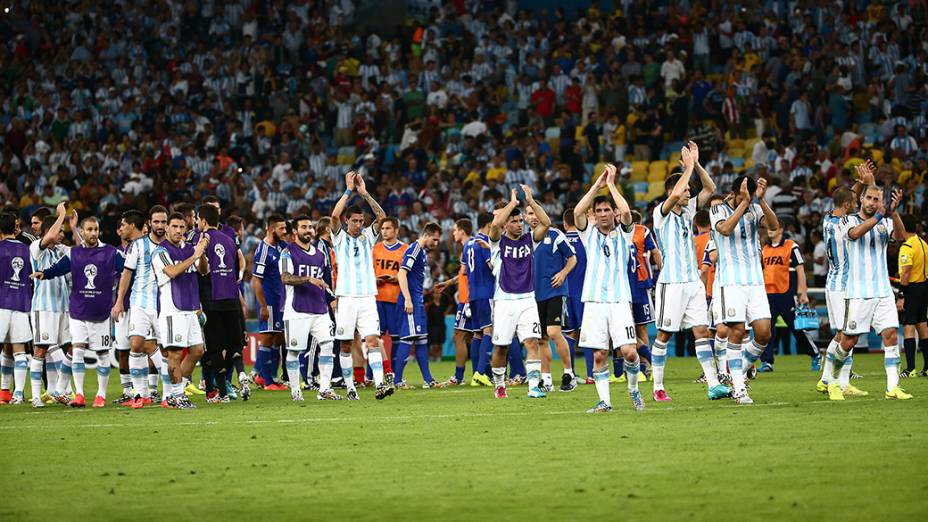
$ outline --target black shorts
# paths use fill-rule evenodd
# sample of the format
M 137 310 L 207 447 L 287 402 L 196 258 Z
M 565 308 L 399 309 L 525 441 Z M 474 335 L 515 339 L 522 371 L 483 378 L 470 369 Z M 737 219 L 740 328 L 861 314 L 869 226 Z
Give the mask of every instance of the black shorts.
M 547 336 L 546 330 L 550 326 L 557 326 L 562 327 L 565 325 L 566 309 L 566 298 L 563 296 L 557 296 L 546 300 L 537 302 L 539 318 L 541 323 L 542 335 Z
M 208 310 L 205 312 L 207 321 L 204 327 L 204 338 L 207 350 L 241 350 L 243 346 L 242 340 L 241 311 L 233 310 Z
M 928 321 L 928 282 L 921 282 L 919 283 L 911 283 L 903 288 L 903 295 L 905 299 L 904 307 L 902 313 L 902 325 L 914 325 Z

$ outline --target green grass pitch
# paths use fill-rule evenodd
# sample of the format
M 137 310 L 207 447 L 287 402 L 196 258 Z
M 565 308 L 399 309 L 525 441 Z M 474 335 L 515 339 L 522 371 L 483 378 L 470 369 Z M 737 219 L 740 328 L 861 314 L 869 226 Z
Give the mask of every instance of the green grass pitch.
M 0 439 L 5 449 L 2 467 L 5 480 L 0 520 L 325 520 L 890 520 L 924 520 L 928 383 L 924 377 L 901 382 L 916 398 L 903 403 L 882 399 L 885 381 L 881 355 L 856 356 L 854 369 L 865 376 L 854 383 L 872 395 L 835 404 L 813 391 L 817 376 L 809 371 L 807 357 L 780 357 L 774 374 L 763 374 L 751 386 L 756 405 L 737 407 L 730 401 L 708 402 L 704 386 L 690 383 L 699 371 L 695 359 L 668 359 L 668 386 L 673 402 L 659 405 L 650 400 L 651 382 L 642 385 L 648 408 L 641 414 L 633 412 L 623 384 L 612 385 L 614 413 L 594 416 L 583 413 L 596 402 L 594 387 L 582 385 L 571 394 L 555 392 L 546 400 L 529 400 L 524 386 L 512 389 L 508 400 L 495 400 L 487 387 L 401 391 L 384 402 L 375 401 L 371 390 L 362 390 L 362 402 L 319 403 L 308 391 L 305 404 L 292 403 L 285 392 L 256 392 L 251 402 L 217 406 L 195 399 L 200 409 L 188 411 L 106 409 L 77 411 L 54 405 L 36 412 L 28 406 L 0 406 Z M 436 376 L 445 377 L 453 371 L 451 362 L 434 366 Z M 408 365 L 411 383 L 422 383 L 414 364 Z M 118 377 L 113 373 L 110 399 L 118 395 Z M 88 390 L 96 388 L 95 376 L 87 375 Z

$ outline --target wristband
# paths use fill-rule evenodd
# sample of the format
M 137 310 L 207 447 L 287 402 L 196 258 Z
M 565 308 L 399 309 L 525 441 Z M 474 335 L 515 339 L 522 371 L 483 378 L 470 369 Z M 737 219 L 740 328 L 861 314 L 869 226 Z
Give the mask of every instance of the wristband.
M 344 195 L 342 196 L 349 197 L 353 194 L 353 191 L 347 188 L 343 194 Z
M 883 219 L 883 215 L 878 212 L 874 215 L 874 218 L 876 218 L 876 221 L 879 222 Z

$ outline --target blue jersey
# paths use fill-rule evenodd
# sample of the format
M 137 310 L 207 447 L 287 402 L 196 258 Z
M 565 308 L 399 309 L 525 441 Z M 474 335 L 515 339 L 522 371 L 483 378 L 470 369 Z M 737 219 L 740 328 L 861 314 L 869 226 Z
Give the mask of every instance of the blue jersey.
M 893 221 L 889 218 L 884 218 L 855 241 L 847 237 L 849 276 L 846 289 L 846 298 L 851 299 L 859 298 L 863 299 L 889 297 L 893 295 L 891 287 L 886 255 L 887 247 L 893 232 Z M 845 232 L 864 222 L 864 218 L 856 214 L 847 217 L 844 221 Z
M 406 249 L 400 269 L 406 271 L 408 288 L 411 300 L 414 305 L 424 305 L 424 286 L 428 261 L 426 253 L 418 241 L 413 243 Z M 398 304 L 406 302 L 401 291 Z
M 838 217 L 830 214 L 823 219 L 823 237 L 826 247 L 826 257 L 828 261 L 828 270 L 826 280 L 826 290 L 842 292 L 846 290 L 849 275 L 848 266 L 848 241 L 844 224 L 845 217 Z
M 582 242 L 579 232 L 575 230 L 564 233 L 568 243 L 574 250 L 577 261 L 575 268 L 568 274 L 567 283 L 569 296 L 578 298 L 582 295 L 584 278 L 587 264 L 586 251 Z
M 557 288 L 552 288 L 551 281 L 553 276 L 562 270 L 570 258 L 575 256 L 575 252 L 568 242 L 566 236 L 559 230 L 550 228 L 542 241 L 536 246 L 534 257 L 535 287 L 535 297 L 537 301 L 544 301 L 555 297 L 568 295 L 568 287 L 566 283 Z
M 640 281 L 640 269 L 639 258 L 636 245 L 633 242 L 630 247 L 630 253 L 627 268 L 627 274 L 633 303 L 643 303 L 648 302 L 648 292 L 650 288 L 646 281 Z
M 483 234 L 478 234 L 465 245 L 465 250 L 467 254 L 464 258 L 466 267 L 470 297 L 470 301 L 486 300 L 492 299 L 495 291 L 495 279 L 489 264 L 491 254 L 490 250 L 481 246 L 477 241 L 483 241 L 489 244 L 489 238 Z
M 261 241 L 255 249 L 252 276 L 260 280 L 266 303 L 276 308 L 280 305 L 283 289 L 279 268 L 281 252 L 289 247 L 286 243 L 280 242 L 274 246 Z

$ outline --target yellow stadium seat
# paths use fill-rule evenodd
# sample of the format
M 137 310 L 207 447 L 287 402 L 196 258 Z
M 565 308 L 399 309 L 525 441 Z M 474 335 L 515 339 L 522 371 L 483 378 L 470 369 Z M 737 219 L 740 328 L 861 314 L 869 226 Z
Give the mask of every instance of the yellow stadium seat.
M 884 154 L 882 150 L 877 148 L 873 148 L 870 153 L 872 159 L 874 163 L 878 166 L 882 166 L 884 159 Z
M 730 139 L 728 142 L 728 146 L 729 150 L 734 149 L 741 149 L 745 148 L 745 141 L 742 139 Z
M 729 148 L 727 152 L 728 152 L 729 156 L 746 158 L 745 157 L 745 150 L 742 148 Z
M 645 161 L 634 161 L 631 165 L 632 171 L 633 173 L 637 172 L 641 172 L 647 174 L 649 166 L 649 162 Z
M 912 171 L 910 170 L 906 170 L 901 172 L 898 178 L 897 183 L 902 186 L 905 186 L 906 183 L 912 175 Z
M 652 161 L 649 166 L 649 172 L 654 173 L 652 172 L 659 171 L 662 173 L 666 172 L 667 166 L 669 162 L 664 160 L 659 160 L 655 161 Z
M 756 138 L 750 138 L 752 139 L 745 140 L 743 147 L 746 151 L 751 151 L 749 152 L 753 153 L 753 149 L 756 144 L 761 140 Z
M 678 165 L 681 158 L 679 151 L 670 154 L 668 160 L 667 160 L 669 165 L 674 165 L 672 166 Z
M 742 171 L 745 170 L 752 168 L 755 164 L 753 158 L 748 157 L 744 162 L 743 166 Z
M 648 174 L 644 172 L 637 172 L 633 171 L 629 177 L 630 181 L 638 183 L 641 182 L 648 182 Z
M 649 182 L 654 182 L 663 181 L 667 176 L 666 172 L 662 171 L 652 171 L 648 173 L 647 178 Z
M 650 202 L 651 201 L 665 194 L 665 191 L 663 182 L 650 182 L 649 185 L 648 191 L 645 197 L 646 201 Z

